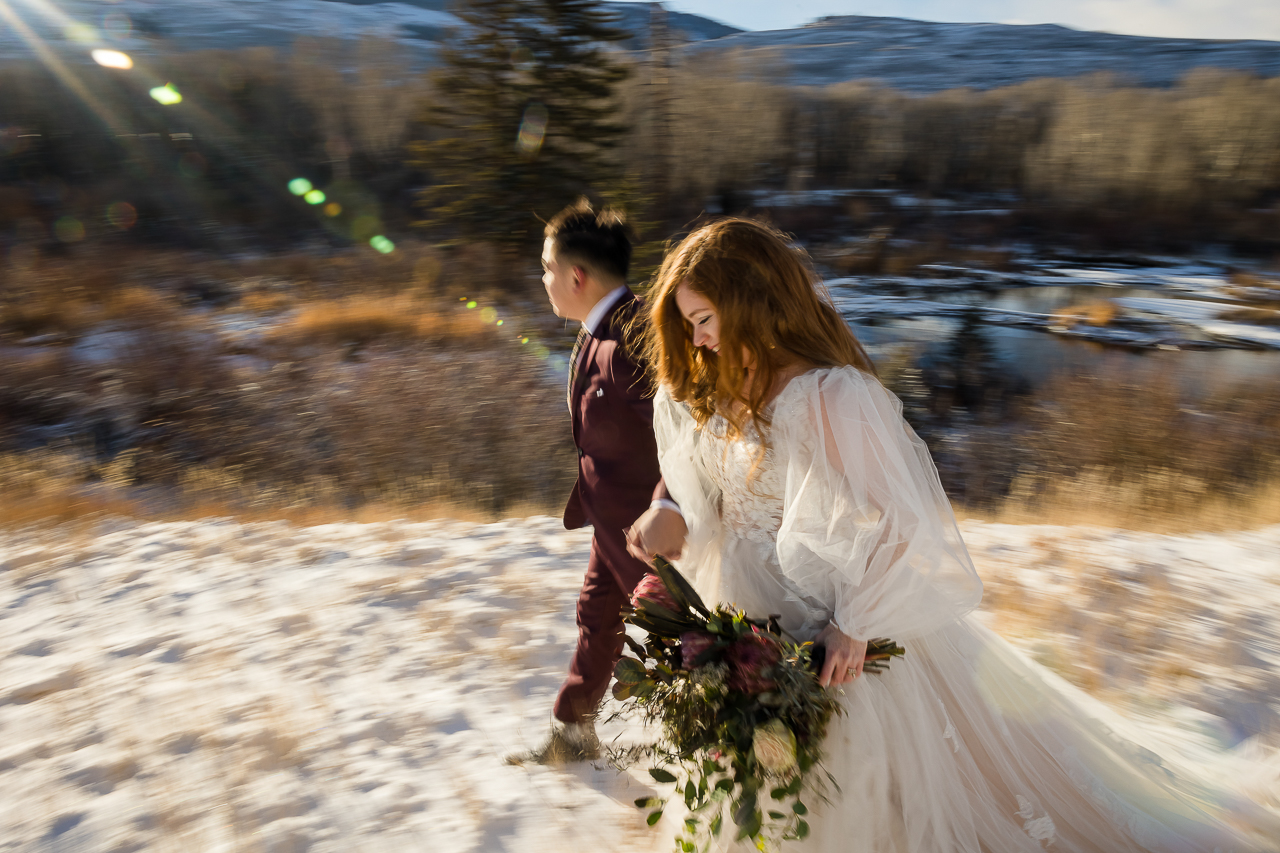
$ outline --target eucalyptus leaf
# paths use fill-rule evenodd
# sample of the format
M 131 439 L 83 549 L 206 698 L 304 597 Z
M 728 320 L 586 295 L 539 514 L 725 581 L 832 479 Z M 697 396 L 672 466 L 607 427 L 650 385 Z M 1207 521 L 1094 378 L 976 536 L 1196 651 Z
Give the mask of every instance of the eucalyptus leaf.
M 757 812 L 757 800 L 754 794 L 748 793 L 744 793 L 742 797 L 734 804 L 731 817 L 737 825 L 742 826 L 750 822 L 752 818 Z
M 648 826 L 654 826 L 661 818 L 663 813 L 661 810 L 657 810 L 649 814 L 646 821 Z
M 810 831 L 809 824 L 803 820 L 797 822 L 796 835 L 797 839 L 803 839 L 807 837 Z
M 649 773 L 654 780 L 663 783 L 671 784 L 677 782 L 677 777 L 668 771 L 662 768 L 650 768 Z
M 636 684 L 648 677 L 648 673 L 643 663 L 636 659 L 628 657 L 621 657 L 615 667 L 614 674 L 617 681 L 632 684 Z

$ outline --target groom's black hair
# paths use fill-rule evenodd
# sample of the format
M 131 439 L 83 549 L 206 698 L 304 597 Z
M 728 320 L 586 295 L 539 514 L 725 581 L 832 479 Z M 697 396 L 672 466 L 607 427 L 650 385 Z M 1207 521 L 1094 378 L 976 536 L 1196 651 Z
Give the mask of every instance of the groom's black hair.
M 590 268 L 598 274 L 624 281 L 628 273 L 632 250 L 630 229 L 622 212 L 610 207 L 595 212 L 589 200 L 584 197 L 562 210 L 548 221 L 544 230 L 544 236 L 552 240 L 555 256 L 563 262 Z

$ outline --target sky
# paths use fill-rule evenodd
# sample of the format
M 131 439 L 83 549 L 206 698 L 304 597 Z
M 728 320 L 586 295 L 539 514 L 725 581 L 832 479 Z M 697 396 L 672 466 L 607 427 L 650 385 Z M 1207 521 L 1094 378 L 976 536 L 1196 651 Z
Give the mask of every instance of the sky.
M 1015 23 L 1056 23 L 1080 29 L 1153 36 L 1225 39 L 1257 39 L 1280 40 L 1280 2 L 1273 0 L 848 0 L 846 0 L 666 0 L 667 8 L 704 16 L 744 29 L 759 30 L 795 27 L 826 15 L 877 15 L 937 21 Z

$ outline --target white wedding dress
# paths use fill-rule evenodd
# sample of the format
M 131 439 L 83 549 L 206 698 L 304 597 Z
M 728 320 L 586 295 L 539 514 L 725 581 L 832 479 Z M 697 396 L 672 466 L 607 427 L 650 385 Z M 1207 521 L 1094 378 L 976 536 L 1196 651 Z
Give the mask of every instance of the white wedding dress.
M 813 835 L 795 848 L 813 853 L 1009 853 L 1016 851 L 1210 853 L 1280 850 L 1280 814 L 1261 803 L 1274 792 L 1242 791 L 1239 757 L 1223 753 L 1196 757 L 1157 753 L 1140 730 L 1013 649 L 970 616 L 983 592 L 926 448 L 901 417 L 899 402 L 878 381 L 852 367 L 811 371 L 792 380 L 773 403 L 769 452 L 757 467 L 758 439 L 725 440 L 725 422 L 718 417 L 699 430 L 687 410 L 660 391 L 654 418 L 665 482 L 685 514 L 691 532 L 680 566 L 708 602 L 732 602 L 757 618 L 780 613 L 782 626 L 799 639 L 811 639 L 829 620 L 857 640 L 891 636 L 908 650 L 888 673 L 866 675 L 843 689 L 846 714 L 834 719 L 825 747 L 825 764 L 840 786 L 825 804 L 813 803 Z

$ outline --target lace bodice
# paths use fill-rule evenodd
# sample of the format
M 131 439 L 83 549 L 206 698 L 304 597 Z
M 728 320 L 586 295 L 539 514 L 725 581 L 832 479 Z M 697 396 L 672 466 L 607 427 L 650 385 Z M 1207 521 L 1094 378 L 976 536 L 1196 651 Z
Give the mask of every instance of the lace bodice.
M 725 531 L 735 537 L 761 543 L 774 543 L 783 517 L 783 490 L 782 475 L 775 463 L 772 447 L 760 458 L 761 443 L 753 423 L 748 422 L 743 436 L 733 441 L 727 440 L 728 422 L 717 414 L 706 425 L 704 439 L 700 445 L 703 466 L 721 494 L 720 516 Z

